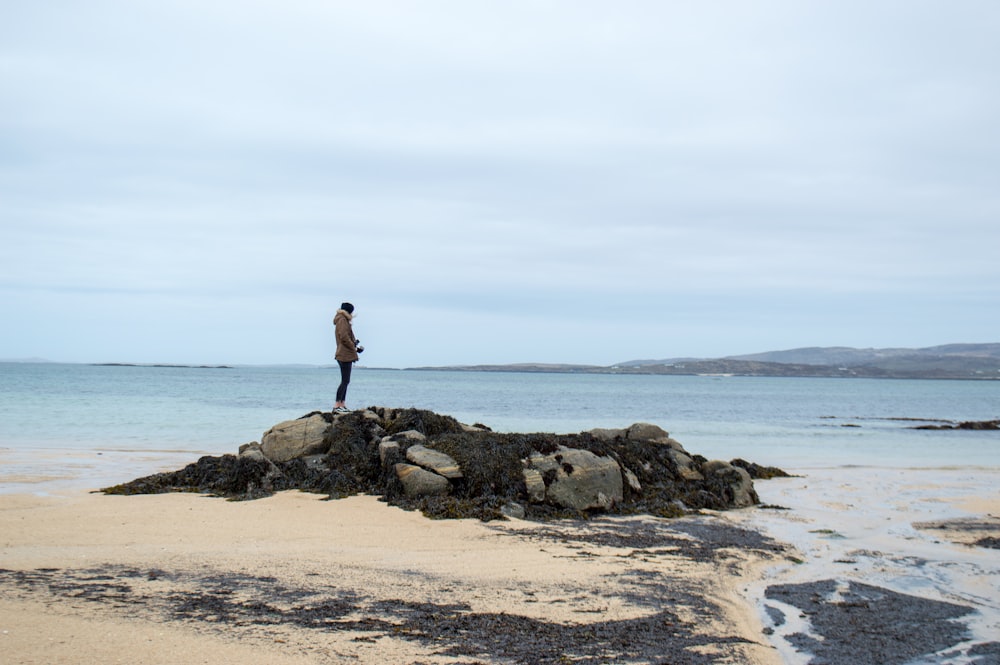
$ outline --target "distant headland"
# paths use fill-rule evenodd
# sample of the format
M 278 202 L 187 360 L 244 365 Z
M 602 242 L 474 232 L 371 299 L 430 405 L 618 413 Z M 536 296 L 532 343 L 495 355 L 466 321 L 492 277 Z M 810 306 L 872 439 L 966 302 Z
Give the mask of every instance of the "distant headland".
M 140 367 L 163 368 L 203 369 L 231 369 L 234 367 L 227 365 L 196 365 L 174 364 L 152 364 L 130 363 L 92 363 L 91 366 L 122 367 Z
M 403 371 L 452 371 L 584 374 L 630 374 L 653 375 L 847 378 L 986 380 L 1000 380 L 1000 343 L 957 343 L 921 348 L 806 347 L 786 350 L 711 358 L 680 357 L 660 359 L 640 359 L 624 361 L 607 366 L 563 363 L 529 363 L 421 366 L 405 368 L 362 366 L 366 368 Z M 328 370 L 329 365 L 291 364 L 249 365 L 222 365 L 106 362 L 88 364 L 92 366 L 119 367 L 204 369 L 233 369 L 240 367 L 310 368 L 320 367 Z M 42 358 L 0 359 L 0 363 L 52 363 Z
M 848 347 L 810 347 L 712 359 L 698 358 L 680 358 L 653 360 L 632 360 L 609 366 L 569 364 L 526 363 L 497 365 L 475 365 L 408 368 L 415 370 L 482 371 L 559 373 L 690 375 L 715 376 L 876 378 L 1000 380 L 1000 343 L 954 344 L 914 349 L 906 348 L 861 349 Z

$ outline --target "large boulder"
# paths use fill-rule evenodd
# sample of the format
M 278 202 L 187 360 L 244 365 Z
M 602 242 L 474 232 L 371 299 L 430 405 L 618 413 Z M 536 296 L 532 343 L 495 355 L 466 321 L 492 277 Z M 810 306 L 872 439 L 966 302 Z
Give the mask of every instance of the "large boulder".
M 671 446 L 668 455 L 674 462 L 677 467 L 677 471 L 681 478 L 690 481 L 699 481 L 704 479 L 702 474 L 698 470 L 693 458 L 681 449 Z
M 378 451 L 381 464 L 385 466 L 389 460 L 394 459 L 399 452 L 400 446 L 398 442 L 387 439 L 383 439 L 379 444 Z
M 734 508 L 745 508 L 759 503 L 759 498 L 754 488 L 751 476 L 745 469 L 720 460 L 714 460 L 703 463 L 702 472 L 707 479 L 721 481 L 727 486 L 730 493 L 730 506 Z
M 545 501 L 546 489 L 544 478 L 541 471 L 531 466 L 530 460 L 521 461 L 524 466 L 523 475 L 528 500 L 532 503 L 541 503 Z
M 587 433 L 602 441 L 611 441 L 618 437 L 624 438 L 626 430 L 623 428 L 595 428 L 587 431 Z
M 587 432 L 600 440 L 606 441 L 610 441 L 616 438 L 635 440 L 653 441 L 667 443 L 670 439 L 669 433 L 656 425 L 648 423 L 636 423 L 626 428 L 595 428 Z
M 527 460 L 528 468 L 540 473 L 546 484 L 545 499 L 561 507 L 582 511 L 596 509 L 608 510 L 623 500 L 623 484 L 621 468 L 614 459 L 597 455 L 590 451 L 565 447 L 560 445 L 555 452 L 547 455 L 536 453 Z M 526 484 L 529 477 L 526 472 Z
M 402 485 L 406 497 L 411 498 L 426 496 L 440 496 L 448 494 L 450 489 L 450 482 L 444 477 L 415 465 L 401 463 L 397 463 L 394 468 L 398 479 Z
M 326 452 L 325 435 L 331 426 L 319 413 L 295 420 L 282 422 L 274 426 L 264 434 L 260 444 L 260 450 L 266 458 L 273 462 L 285 462 L 299 457 Z
M 669 433 L 660 427 L 656 425 L 648 423 L 635 423 L 626 429 L 626 438 L 632 440 L 642 440 L 666 442 L 670 439 Z
M 448 479 L 459 479 L 463 477 L 463 473 L 457 462 L 447 454 L 417 444 L 409 447 L 406 451 L 406 458 L 410 463 L 420 466 Z

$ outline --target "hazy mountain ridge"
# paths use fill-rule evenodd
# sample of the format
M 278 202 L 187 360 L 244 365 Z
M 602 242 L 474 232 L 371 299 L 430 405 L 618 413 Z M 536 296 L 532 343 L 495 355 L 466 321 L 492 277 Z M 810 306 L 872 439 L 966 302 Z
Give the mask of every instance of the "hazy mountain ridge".
M 896 359 L 906 358 L 930 360 L 934 359 L 963 357 L 1000 359 L 1000 343 L 986 343 L 984 344 L 951 344 L 922 348 L 874 348 L 862 349 L 847 347 L 809 347 L 726 357 L 729 359 L 768 362 L 851 366 L 881 364 Z
M 793 377 L 895 378 L 934 379 L 1000 379 L 1000 343 L 952 344 L 916 349 L 909 348 L 861 349 L 846 347 L 810 347 L 719 358 L 682 358 L 630 360 L 608 366 L 532 363 L 409 368 L 424 370 L 534 372 L 621 374 L 714 375 Z
M 627 371 L 676 374 L 728 374 L 762 376 L 847 376 L 881 378 L 983 378 L 1000 379 L 1000 343 L 983 343 L 979 344 L 951 344 L 922 348 L 894 348 L 808 347 L 743 355 L 714 359 L 670 359 L 658 361 L 633 360 L 618 365 Z

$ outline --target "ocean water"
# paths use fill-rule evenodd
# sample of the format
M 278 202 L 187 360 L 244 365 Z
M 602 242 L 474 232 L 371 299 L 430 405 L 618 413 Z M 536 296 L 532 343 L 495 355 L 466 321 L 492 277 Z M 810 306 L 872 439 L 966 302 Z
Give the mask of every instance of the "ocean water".
M 691 452 L 722 459 L 741 457 L 758 463 L 798 469 L 855 466 L 1000 468 L 1000 432 L 914 430 L 912 426 L 937 420 L 986 420 L 1000 418 L 1000 381 L 909 381 L 899 380 L 659 376 L 384 370 L 356 368 L 347 398 L 353 408 L 374 405 L 425 408 L 500 431 L 578 432 L 596 427 L 623 427 L 635 422 L 652 422 L 666 429 Z M 335 368 L 305 367 L 202 368 L 5 363 L 0 364 L 0 452 L 4 461 L 0 485 L 40 475 L 86 475 L 98 453 L 101 480 L 114 476 L 117 462 L 123 474 L 143 470 L 148 464 L 170 464 L 202 455 L 235 452 L 240 444 L 257 440 L 271 425 L 316 410 L 330 410 L 340 374 Z
M 787 469 L 796 477 L 755 483 L 763 503 L 791 509 L 732 511 L 719 517 L 763 531 L 800 552 L 801 561 L 778 560 L 762 580 L 747 585 L 744 595 L 773 633 L 769 639 L 788 664 L 808 663 L 809 657 L 795 650 L 788 635 L 803 623 L 795 609 L 778 607 L 765 593 L 767 585 L 826 579 L 853 580 L 935 600 L 964 604 L 977 610 L 966 621 L 971 641 L 918 662 L 955 664 L 980 662 L 965 653 L 971 643 L 992 641 L 1000 629 L 1000 563 L 994 550 L 950 543 L 936 532 L 918 529 L 920 522 L 1000 515 L 1000 431 L 931 431 L 911 429 L 925 422 L 1000 419 L 1000 382 L 592 375 L 379 370 L 356 368 L 347 401 L 354 408 L 372 405 L 424 408 L 503 431 L 574 432 L 650 421 L 668 430 L 690 452 L 721 459 L 742 458 Z M 37 364 L 0 364 L 0 493 L 71 494 L 181 467 L 204 454 L 235 453 L 241 443 L 257 440 L 272 424 L 331 407 L 340 372 L 332 368 L 239 367 L 228 369 Z M 790 611 L 786 625 L 773 622 L 775 610 Z

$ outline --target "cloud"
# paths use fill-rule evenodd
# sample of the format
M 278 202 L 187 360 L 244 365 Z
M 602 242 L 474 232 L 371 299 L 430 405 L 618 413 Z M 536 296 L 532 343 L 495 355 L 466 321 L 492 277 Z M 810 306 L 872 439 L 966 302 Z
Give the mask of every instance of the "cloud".
M 997 328 L 997 225 L 1000 92 L 993 83 L 999 10 L 991 3 L 900 2 L 795 4 L 780 2 L 662 3 L 658 2 L 354 3 L 292 2 L 113 2 L 12 6 L 0 34 L 0 300 L 13 322 L 0 338 L 0 355 L 110 360 L 117 350 L 133 360 L 228 362 L 322 362 L 329 307 L 354 298 L 387 365 L 534 360 L 611 363 L 631 356 L 716 355 L 813 344 L 914 345 L 987 339 Z M 46 331 L 61 327 L 60 311 L 72 315 L 74 335 Z

